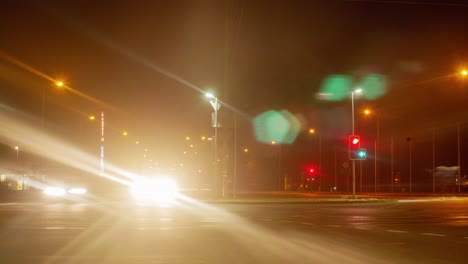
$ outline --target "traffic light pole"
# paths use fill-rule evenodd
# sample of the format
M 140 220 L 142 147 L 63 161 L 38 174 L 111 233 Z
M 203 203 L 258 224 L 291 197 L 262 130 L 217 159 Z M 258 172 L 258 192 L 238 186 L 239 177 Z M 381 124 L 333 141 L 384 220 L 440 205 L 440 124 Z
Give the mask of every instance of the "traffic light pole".
M 352 163 L 352 199 L 354 199 L 356 198 L 355 181 L 356 183 L 355 166 L 355 161 L 353 158 Z M 354 121 L 354 90 L 351 94 L 352 104 L 352 134 L 353 136 L 355 132 Z

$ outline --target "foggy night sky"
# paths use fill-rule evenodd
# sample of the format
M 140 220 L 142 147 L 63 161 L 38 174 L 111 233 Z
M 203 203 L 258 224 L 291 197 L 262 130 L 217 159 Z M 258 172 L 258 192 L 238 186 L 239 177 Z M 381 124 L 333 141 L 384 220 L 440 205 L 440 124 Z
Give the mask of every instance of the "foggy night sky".
M 210 89 L 223 101 L 252 117 L 268 109 L 286 109 L 305 118 L 305 127 L 318 127 L 333 135 L 346 135 L 349 129 L 350 101 L 336 102 L 318 102 L 316 95 L 323 80 L 331 74 L 347 74 L 357 79 L 372 73 L 385 75 L 388 83 L 387 94 L 375 101 L 356 100 L 356 108 L 369 105 L 381 111 L 381 118 L 391 129 L 407 129 L 447 122 L 466 121 L 468 88 L 459 78 L 449 78 L 427 81 L 435 78 L 452 74 L 468 63 L 467 5 L 460 1 L 408 1 L 397 3 L 389 1 L 252 1 L 232 0 L 220 1 L 9 1 L 2 1 L 0 12 L 0 51 L 56 79 L 64 79 L 69 86 L 114 106 L 117 110 L 105 109 L 109 126 L 119 130 L 128 130 L 133 137 L 156 144 L 170 144 L 188 135 L 210 135 L 211 106 L 202 94 L 150 68 L 149 64 L 167 71 L 204 90 Z M 46 89 L 46 119 L 71 130 L 89 114 L 97 114 L 103 108 L 69 93 L 55 89 L 52 83 L 2 59 L 0 63 L 0 101 L 40 119 L 42 90 Z M 244 134 L 252 134 L 250 126 L 244 126 Z

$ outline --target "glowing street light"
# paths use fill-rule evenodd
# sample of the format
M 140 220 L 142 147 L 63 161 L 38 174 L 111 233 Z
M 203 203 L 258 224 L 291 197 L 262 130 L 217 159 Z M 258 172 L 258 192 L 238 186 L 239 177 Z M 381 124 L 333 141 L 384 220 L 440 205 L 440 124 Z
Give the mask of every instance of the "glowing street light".
M 360 94 L 362 93 L 362 89 L 360 88 L 358 88 L 351 92 L 352 110 L 352 134 L 353 136 L 355 132 L 354 117 L 354 95 L 356 94 Z M 355 191 L 356 193 L 355 186 L 356 177 L 355 174 L 355 161 L 353 158 L 352 163 L 352 182 L 353 180 L 352 187 L 352 198 L 355 199 Z
M 375 111 L 371 111 L 371 109 L 367 108 L 363 111 L 366 116 L 368 116 L 372 115 L 376 116 L 376 138 L 374 146 L 374 152 L 375 150 L 374 159 L 374 191 L 377 192 L 378 190 L 378 181 L 379 177 L 378 162 L 379 149 L 380 139 L 380 121 L 379 114 L 376 114 Z
M 249 149 L 248 148 L 244 148 L 244 152 L 247 153 L 249 152 Z
M 214 183 L 216 188 L 217 177 L 218 157 L 217 142 L 218 144 L 218 111 L 220 107 L 218 100 L 217 96 L 216 98 L 212 93 L 205 93 L 205 96 L 210 99 L 210 103 L 214 111 L 213 122 L 212 121 L 215 132 L 214 139 L 214 160 L 215 158 L 214 167 L 215 165 L 214 171 L 214 175 L 215 181 Z M 224 198 L 224 178 L 223 176 L 222 183 L 222 195 Z
M 468 76 L 468 70 L 464 70 L 466 69 L 463 70 L 459 73 L 463 76 Z
M 190 137 L 188 136 L 184 139 L 188 141 L 190 140 Z
M 309 128 L 309 134 L 314 134 L 315 133 L 315 129 L 311 128 L 310 130 Z
M 95 116 L 93 115 L 92 115 L 88 117 L 89 120 L 94 121 L 95 120 Z
M 46 88 L 44 87 L 42 91 L 42 101 L 41 116 L 43 125 L 44 125 L 45 119 L 45 96 Z M 55 86 L 60 88 L 64 86 L 64 83 L 61 81 L 56 81 L 55 84 Z
M 128 136 L 128 132 L 126 131 L 125 131 L 121 134 L 124 136 Z
M 16 146 L 14 148 L 16 151 L 16 158 L 18 161 L 19 153 L 19 148 L 20 147 Z

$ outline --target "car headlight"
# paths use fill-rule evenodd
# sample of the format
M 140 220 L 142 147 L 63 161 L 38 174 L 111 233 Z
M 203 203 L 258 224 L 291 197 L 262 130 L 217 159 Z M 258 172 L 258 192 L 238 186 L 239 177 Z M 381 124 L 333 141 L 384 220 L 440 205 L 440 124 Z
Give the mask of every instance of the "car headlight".
M 65 189 L 58 187 L 48 187 L 43 191 L 45 195 L 52 196 L 64 196 L 66 192 Z
M 77 194 L 79 195 L 87 193 L 87 189 L 83 188 L 70 188 L 68 191 L 68 193 L 73 194 Z
M 174 201 L 178 193 L 178 188 L 176 182 L 170 179 L 152 179 L 144 178 L 136 181 L 132 187 L 131 192 L 134 198 L 140 201 L 153 202 L 161 204 L 165 204 L 170 203 Z

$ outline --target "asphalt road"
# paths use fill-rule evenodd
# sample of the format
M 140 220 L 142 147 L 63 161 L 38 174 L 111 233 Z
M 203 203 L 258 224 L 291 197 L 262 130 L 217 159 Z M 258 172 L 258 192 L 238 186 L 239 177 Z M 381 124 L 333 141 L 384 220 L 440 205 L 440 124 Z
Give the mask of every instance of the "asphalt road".
M 235 204 L 206 204 L 191 200 L 182 201 L 178 206 L 165 208 L 119 202 L 111 203 L 12 203 L 0 205 L 0 249 L 1 263 L 377 263 L 468 263 L 468 198 L 450 198 L 443 200 L 431 198 L 382 203 L 357 203 L 331 204 L 327 203 Z

